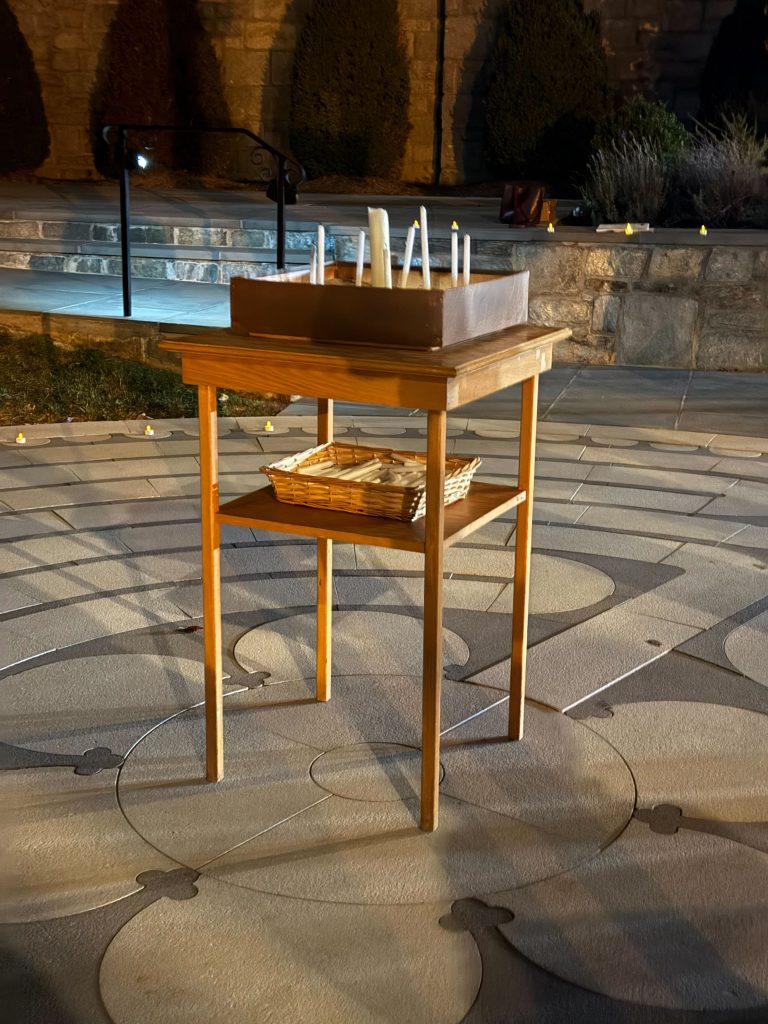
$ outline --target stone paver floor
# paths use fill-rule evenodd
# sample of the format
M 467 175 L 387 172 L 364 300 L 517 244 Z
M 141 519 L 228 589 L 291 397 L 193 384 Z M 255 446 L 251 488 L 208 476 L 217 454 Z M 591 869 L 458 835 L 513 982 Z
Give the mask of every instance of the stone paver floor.
M 578 389 L 605 387 L 587 372 L 556 371 L 540 425 L 526 739 L 503 745 L 510 638 L 513 513 L 453 547 L 447 555 L 442 826 L 429 837 L 417 831 L 421 582 L 418 556 L 375 548 L 336 545 L 334 698 L 327 706 L 312 703 L 314 545 L 285 536 L 225 527 L 223 535 L 226 779 L 215 788 L 202 782 L 202 634 L 195 422 L 155 422 L 155 437 L 141 437 L 141 423 L 30 427 L 26 448 L 0 442 L 0 769 L 7 844 L 2 862 L 4 990 L 0 997 L 12 1024 L 249 1024 L 260 1021 L 516 1024 L 735 1024 L 768 1020 L 768 438 L 758 380 L 716 403 L 705 377 L 655 383 L 652 371 L 618 372 L 589 423 L 579 419 Z M 222 491 L 231 496 L 265 483 L 258 466 L 311 444 L 311 406 L 300 403 L 278 418 L 270 435 L 258 420 L 221 420 Z M 449 448 L 483 456 L 482 474 L 493 481 L 515 472 L 517 427 L 498 400 L 451 417 Z M 424 447 L 424 417 L 339 409 L 339 436 L 408 449 Z M 610 422 L 611 410 L 629 406 L 624 427 Z

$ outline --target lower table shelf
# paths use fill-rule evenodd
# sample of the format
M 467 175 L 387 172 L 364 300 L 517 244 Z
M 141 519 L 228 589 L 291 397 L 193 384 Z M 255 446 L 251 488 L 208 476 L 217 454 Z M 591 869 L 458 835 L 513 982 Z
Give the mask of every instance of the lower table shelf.
M 266 486 L 221 505 L 217 515 L 217 522 L 361 544 L 421 552 L 425 551 L 425 518 L 410 522 L 288 504 L 277 500 L 271 487 Z M 525 491 L 503 485 L 473 482 L 466 498 L 445 507 L 444 543 L 448 547 L 525 500 Z

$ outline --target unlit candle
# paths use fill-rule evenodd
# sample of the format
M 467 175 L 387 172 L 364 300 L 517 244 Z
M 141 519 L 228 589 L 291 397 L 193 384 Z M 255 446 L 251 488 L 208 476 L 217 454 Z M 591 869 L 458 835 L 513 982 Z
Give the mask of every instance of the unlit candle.
M 361 286 L 363 277 L 365 248 L 365 231 L 360 228 L 358 235 L 358 246 L 356 267 L 355 282 L 356 286 Z
M 316 244 L 311 244 L 310 267 L 310 276 L 309 280 L 312 285 L 317 284 L 317 253 Z
M 425 206 L 420 206 L 420 213 L 421 243 L 423 287 L 428 290 L 431 286 L 429 258 L 429 248 L 428 229 L 427 212 Z
M 387 211 L 383 209 L 368 208 L 371 268 L 371 284 L 375 287 L 386 287 L 385 256 L 384 247 L 389 248 L 390 241 L 389 232 L 389 223 Z
M 451 226 L 451 285 L 454 287 L 458 285 L 458 223 L 454 220 Z
M 471 263 L 470 234 L 465 234 L 463 238 L 463 285 L 470 285 Z
M 392 289 L 392 277 L 391 254 L 389 246 L 386 242 L 383 247 L 384 259 L 384 265 L 385 287 Z
M 317 234 L 317 283 L 321 285 L 325 284 L 325 231 L 323 225 L 318 225 Z
M 405 251 L 402 270 L 400 280 L 400 288 L 407 287 L 407 283 L 410 271 L 415 235 L 415 231 L 418 226 L 418 221 L 415 221 L 409 228 L 407 233 Z

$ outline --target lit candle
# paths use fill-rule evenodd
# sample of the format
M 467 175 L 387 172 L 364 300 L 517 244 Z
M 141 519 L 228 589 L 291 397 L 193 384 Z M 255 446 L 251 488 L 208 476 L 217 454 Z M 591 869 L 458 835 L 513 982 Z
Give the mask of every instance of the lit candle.
M 422 264 L 423 287 L 428 290 L 431 286 L 429 258 L 429 246 L 428 229 L 427 212 L 425 206 L 420 206 L 420 213 L 421 242 Z
M 310 267 L 310 276 L 309 280 L 312 285 L 317 284 L 317 250 L 315 244 L 311 244 Z
M 148 423 L 145 427 L 145 436 L 146 436 L 150 437 L 154 435 L 154 431 L 153 427 L 149 424 Z
M 324 286 L 325 280 L 325 231 L 323 225 L 318 225 L 317 234 L 317 283 Z
M 358 235 L 358 245 L 356 266 L 355 283 L 359 288 L 362 284 L 364 265 L 365 243 L 365 233 L 363 229 L 360 229 Z
M 701 236 L 707 236 L 708 234 L 708 230 L 706 226 L 702 224 L 699 232 Z
M 630 236 L 634 234 L 634 229 L 631 223 L 628 222 L 625 227 L 624 231 L 625 235 Z
M 386 210 L 369 208 L 368 213 L 371 262 L 371 284 L 375 287 L 387 287 L 386 280 L 385 257 L 385 247 L 389 250 L 390 240 L 388 215 Z
M 549 222 L 547 229 L 547 233 L 554 234 L 555 232 L 555 228 L 553 223 Z
M 264 425 L 264 430 L 267 432 L 272 432 L 274 431 L 274 427 L 271 421 L 272 420 L 267 419 Z
M 384 258 L 384 264 L 385 286 L 387 288 L 392 288 L 392 276 L 391 255 L 389 245 L 385 243 L 383 248 Z
M 17 444 L 26 444 L 27 440 L 23 432 L 19 432 L 15 440 Z
M 415 230 L 419 227 L 418 222 L 416 219 L 409 228 L 407 233 L 405 251 L 402 270 L 400 280 L 400 288 L 407 287 L 407 283 L 410 271 L 415 235 Z
M 470 279 L 471 269 L 470 265 L 471 255 L 470 256 L 471 248 L 470 235 L 465 233 L 463 240 L 463 285 L 470 285 Z
M 451 285 L 454 287 L 458 285 L 458 223 L 454 220 L 451 226 Z

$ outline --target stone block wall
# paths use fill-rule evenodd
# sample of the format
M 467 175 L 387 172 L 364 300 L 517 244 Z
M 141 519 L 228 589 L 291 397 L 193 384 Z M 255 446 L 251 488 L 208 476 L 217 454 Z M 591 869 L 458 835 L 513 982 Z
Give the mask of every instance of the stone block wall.
M 558 361 L 591 365 L 619 364 L 707 370 L 768 371 L 768 234 L 747 235 L 743 244 L 722 245 L 706 241 L 689 244 L 679 240 L 684 232 L 668 231 L 669 243 L 630 241 L 565 241 L 560 237 L 532 240 L 472 239 L 472 267 L 479 271 L 530 271 L 529 320 L 543 325 L 570 328 L 573 339 L 560 345 L 556 354 Z M 334 232 L 337 259 L 354 260 L 357 246 L 356 236 Z M 430 243 L 435 265 L 449 266 L 449 240 L 435 236 Z M 394 241 L 394 252 L 400 252 L 401 238 Z
M 120 0 L 8 0 L 35 57 L 51 134 L 51 155 L 39 171 L 42 176 L 79 179 L 97 176 L 91 161 L 88 135 L 90 94 L 102 45 Z M 623 91 L 654 91 L 682 114 L 696 113 L 696 87 L 713 37 L 722 18 L 732 10 L 736 0 L 585 0 L 586 5 L 601 12 L 611 81 Z M 293 52 L 310 0 L 199 0 L 199 10 L 221 64 L 225 95 L 233 123 L 261 133 L 279 145 L 286 145 Z M 444 184 L 482 178 L 482 104 L 487 74 L 486 59 L 492 40 L 499 0 L 445 0 L 444 79 L 440 162 Z M 436 74 L 439 29 L 438 0 L 399 0 L 402 27 L 411 65 L 411 99 L 407 115 L 411 126 L 402 173 L 407 180 L 431 182 L 437 155 L 435 132 Z
M 530 319 L 538 323 L 571 328 L 574 338 L 560 349 L 559 358 L 582 363 L 614 363 L 713 370 L 768 371 L 768 240 L 763 245 L 605 244 L 554 242 L 487 242 L 479 242 L 479 265 L 498 269 L 531 270 Z

